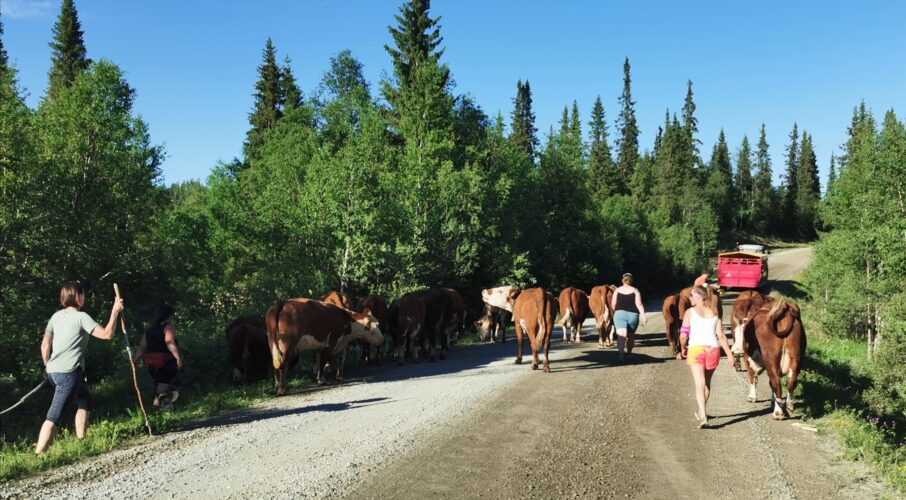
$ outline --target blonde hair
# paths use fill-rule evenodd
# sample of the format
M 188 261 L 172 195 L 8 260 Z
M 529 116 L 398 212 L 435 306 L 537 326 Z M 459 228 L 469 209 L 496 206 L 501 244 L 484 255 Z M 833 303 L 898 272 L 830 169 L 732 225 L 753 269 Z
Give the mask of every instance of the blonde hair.
M 716 305 L 715 295 L 711 292 L 710 287 L 700 286 L 702 285 L 697 285 L 692 287 L 690 295 L 695 294 L 701 297 L 705 301 L 705 305 L 711 310 L 713 314 L 718 315 L 717 304 Z

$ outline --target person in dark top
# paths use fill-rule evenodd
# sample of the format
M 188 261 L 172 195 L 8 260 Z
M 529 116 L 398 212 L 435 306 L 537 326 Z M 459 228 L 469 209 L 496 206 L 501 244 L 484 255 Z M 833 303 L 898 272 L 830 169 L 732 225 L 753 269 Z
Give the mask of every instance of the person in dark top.
M 174 388 L 174 382 L 177 372 L 183 365 L 183 359 L 179 350 L 176 338 L 175 320 L 176 312 L 174 307 L 164 303 L 159 308 L 155 319 L 142 337 L 139 348 L 135 355 L 135 363 L 143 360 L 156 385 L 156 396 L 153 402 L 155 408 L 171 409 L 179 394 Z
M 632 285 L 634 279 L 630 273 L 625 273 L 622 277 L 622 286 L 618 287 L 612 297 L 611 304 L 614 311 L 614 325 L 616 329 L 619 357 L 620 362 L 624 361 L 624 346 L 627 355 L 631 353 L 634 343 L 635 330 L 639 327 L 640 319 L 643 326 L 647 323 L 647 319 L 639 290 Z

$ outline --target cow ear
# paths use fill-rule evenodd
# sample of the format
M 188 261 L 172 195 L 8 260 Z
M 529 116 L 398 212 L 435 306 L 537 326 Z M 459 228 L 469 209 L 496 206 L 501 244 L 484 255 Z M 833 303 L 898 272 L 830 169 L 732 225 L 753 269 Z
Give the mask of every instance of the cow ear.
M 516 299 L 514 298 L 518 295 L 518 291 L 514 288 L 509 291 L 508 297 L 507 301 L 511 303 Z

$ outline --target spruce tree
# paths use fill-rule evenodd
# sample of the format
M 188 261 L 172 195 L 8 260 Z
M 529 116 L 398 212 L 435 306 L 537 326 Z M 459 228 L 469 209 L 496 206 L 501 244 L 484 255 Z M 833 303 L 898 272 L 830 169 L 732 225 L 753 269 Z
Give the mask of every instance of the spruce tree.
M 754 208 L 753 201 L 753 194 L 754 186 L 752 174 L 752 153 L 748 138 L 744 136 L 738 153 L 734 186 L 737 194 L 737 199 L 735 203 L 735 218 L 737 231 L 744 231 L 748 232 L 752 231 L 751 223 Z
M 533 164 L 539 142 L 535 125 L 535 116 L 532 110 L 532 101 L 530 85 L 528 81 L 523 83 L 520 79 L 517 83 L 517 93 L 514 99 L 514 107 L 511 117 L 511 133 L 509 137 L 510 142 L 522 153 L 528 162 Z
M 684 100 L 683 113 L 683 129 L 686 135 L 686 139 L 689 145 L 693 164 L 698 165 L 700 156 L 699 155 L 698 146 L 700 143 L 695 137 L 698 132 L 697 121 L 695 114 L 696 106 L 693 100 L 692 82 L 688 79 L 687 84 L 687 92 Z
M 816 159 L 811 136 L 804 131 L 802 135 L 797 173 L 797 188 L 795 202 L 797 228 L 799 237 L 810 240 L 816 237 L 817 217 L 818 202 L 820 198 L 820 184 Z
M 590 129 L 590 147 L 588 163 L 589 177 L 589 186 L 594 200 L 599 204 L 612 195 L 626 193 L 626 185 L 622 182 L 623 178 L 612 159 L 607 136 L 607 126 L 604 108 L 599 95 L 595 101 L 591 114 Z
M 781 203 L 781 214 L 783 226 L 787 236 L 796 236 L 798 226 L 796 210 L 796 203 L 798 180 L 798 173 L 800 157 L 800 149 L 799 142 L 798 125 L 794 124 L 793 128 L 789 136 L 790 142 L 787 148 L 786 157 L 786 169 L 783 182 L 783 187 Z
M 264 138 L 268 130 L 272 128 L 282 116 L 282 109 L 283 95 L 281 91 L 281 78 L 282 72 L 276 62 L 276 52 L 272 40 L 268 38 L 265 45 L 262 63 L 258 68 L 259 78 L 255 85 L 255 99 L 253 110 L 249 115 L 249 120 L 251 127 L 247 134 L 244 151 L 247 161 L 257 158 L 259 148 L 264 142 Z
M 0 72 L 5 71 L 8 67 L 8 57 L 7 53 L 3 44 L 3 27 L 2 20 L 0 20 Z
M 53 29 L 53 39 L 50 43 L 52 54 L 52 64 L 49 74 L 49 83 L 48 94 L 49 98 L 55 98 L 61 90 L 72 85 L 78 75 L 82 73 L 87 69 L 91 62 L 87 57 L 80 24 L 77 12 L 72 0 L 63 0 L 59 17 Z
M 291 62 L 288 56 L 284 60 L 284 64 L 281 69 L 280 78 L 280 85 L 283 111 L 286 112 L 301 105 L 303 101 L 301 93 L 291 68 Z
M 765 125 L 762 124 L 756 151 L 755 167 L 756 171 L 753 182 L 753 199 L 752 203 L 754 208 L 752 215 L 753 225 L 755 232 L 762 235 L 777 234 L 777 228 L 772 227 L 777 218 L 775 212 L 772 181 L 772 164 L 769 152 L 769 146 L 767 142 Z
M 714 145 L 709 166 L 709 175 L 706 182 L 706 192 L 714 212 L 718 219 L 719 228 L 722 230 L 730 228 L 733 220 L 733 207 L 736 200 L 733 192 L 732 177 L 732 168 L 729 150 L 723 130 L 719 134 L 718 142 Z M 688 135 L 690 129 L 684 123 L 684 132 Z
M 619 138 L 616 146 L 618 151 L 617 164 L 623 176 L 623 182 L 627 183 L 631 177 L 633 168 L 639 157 L 639 148 L 638 137 L 640 133 L 635 115 L 634 102 L 631 95 L 631 85 L 630 64 L 627 56 L 624 61 L 623 70 L 623 90 L 619 100 L 621 111 L 616 123 L 616 127 L 619 131 Z
M 833 186 L 836 180 L 837 175 L 836 170 L 836 157 L 832 152 L 829 164 L 829 168 L 828 179 L 825 192 L 825 198 L 829 197 L 833 191 Z

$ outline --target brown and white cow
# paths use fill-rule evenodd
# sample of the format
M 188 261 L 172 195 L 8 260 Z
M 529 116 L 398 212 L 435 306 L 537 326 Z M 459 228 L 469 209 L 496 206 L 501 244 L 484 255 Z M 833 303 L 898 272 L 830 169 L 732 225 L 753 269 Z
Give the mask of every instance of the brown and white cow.
M 329 356 L 344 350 L 348 343 L 357 339 L 364 339 L 372 345 L 380 345 L 383 341 L 383 336 L 376 318 L 367 309 L 360 313 L 315 300 L 305 299 L 294 299 L 286 301 L 277 301 L 267 312 L 265 320 L 272 363 L 275 371 L 275 387 L 278 395 L 285 395 L 285 380 L 289 364 L 299 351 L 310 350 L 319 351 L 323 353 L 319 360 L 317 378 L 319 384 L 325 384 L 324 367 Z
M 363 345 L 363 363 L 367 364 L 370 361 L 380 364 L 382 355 L 392 350 L 393 346 L 393 336 L 389 334 L 390 330 L 389 322 L 390 314 L 386 299 L 379 295 L 371 294 L 359 300 L 355 311 L 362 312 L 365 310 L 370 310 L 372 315 L 377 319 L 382 330 L 385 334 L 383 344 L 379 346 Z
M 682 316 L 679 315 L 678 304 L 680 299 L 679 294 L 673 294 L 666 297 L 663 302 L 662 311 L 665 323 L 666 336 L 673 355 L 678 359 L 682 359 L 681 346 L 679 335 L 679 330 L 682 325 Z
M 781 300 L 769 300 L 751 316 L 751 320 L 746 323 L 744 331 L 744 356 L 750 384 L 748 400 L 755 403 L 757 397 L 756 393 L 757 375 L 767 370 L 771 386 L 774 410 L 773 415 L 776 420 L 784 419 L 793 409 L 793 394 L 806 347 L 806 335 L 802 324 L 798 305 Z M 787 383 L 787 400 L 783 399 L 782 378 L 785 374 L 788 378 Z
M 257 316 L 241 316 L 230 322 L 225 329 L 225 335 L 229 351 L 230 363 L 233 369 L 233 382 L 240 382 L 261 380 L 267 377 L 270 363 L 270 358 L 266 328 L 264 318 Z
M 500 342 L 506 342 L 506 330 L 512 319 L 512 312 L 500 307 L 485 303 L 483 312 L 479 319 L 475 321 L 476 328 L 482 341 L 486 341 L 490 340 L 496 343 L 500 338 Z
M 462 327 L 457 325 L 464 312 L 457 312 L 456 298 L 458 298 L 458 293 L 454 296 L 455 291 L 448 289 L 426 289 L 406 294 L 417 297 L 424 305 L 424 323 L 422 337 L 427 343 L 429 351 L 428 356 L 429 361 L 441 360 L 445 359 L 445 353 L 449 348 L 449 341 L 453 330 L 457 331 Z M 461 297 L 458 304 L 462 304 Z
M 410 347 L 410 352 L 413 358 L 418 362 L 419 344 L 420 337 L 423 333 L 425 321 L 425 309 L 424 302 L 416 295 L 409 294 L 392 301 L 389 311 L 390 328 L 395 347 L 398 351 L 398 364 L 403 365 L 405 361 L 406 346 Z
M 544 356 L 543 370 L 549 374 L 549 351 L 553 327 L 557 311 L 557 304 L 552 295 L 540 287 L 511 292 L 511 299 L 513 303 L 513 317 L 515 325 L 517 344 L 516 364 L 522 364 L 522 356 L 523 336 L 528 335 L 532 351 L 532 370 L 537 369 L 539 364 L 539 353 L 543 348 Z
M 559 323 L 563 330 L 563 343 L 570 341 L 576 343 L 581 343 L 581 331 L 582 325 L 588 313 L 589 303 L 588 296 L 584 291 L 574 287 L 567 287 L 561 291 L 558 300 L 561 319 Z
M 347 309 L 351 309 L 350 302 L 348 296 L 345 292 L 339 291 L 331 291 L 316 299 L 319 301 L 326 303 L 335 305 L 339 307 Z
M 604 348 L 612 345 L 613 341 L 612 337 L 613 333 L 613 310 L 611 304 L 611 297 L 615 288 L 607 285 L 594 286 L 588 299 L 590 310 L 595 319 L 595 324 L 598 337 L 599 347 Z
M 754 290 L 746 290 L 739 294 L 731 310 L 730 325 L 733 336 L 733 345 L 731 350 L 736 357 L 741 357 L 743 353 L 743 334 L 745 325 L 751 318 L 764 304 L 768 298 L 759 292 Z
M 317 300 L 328 304 L 332 304 L 345 309 L 351 309 L 351 305 L 347 294 L 343 291 L 331 291 L 319 297 Z M 338 380 L 343 380 L 343 373 L 346 362 L 347 349 L 345 349 L 329 357 L 327 361 L 335 371 L 335 375 Z M 321 365 L 321 351 L 316 351 L 313 366 L 313 374 L 317 377 L 319 368 Z M 358 343 L 353 343 L 348 347 L 359 349 Z

